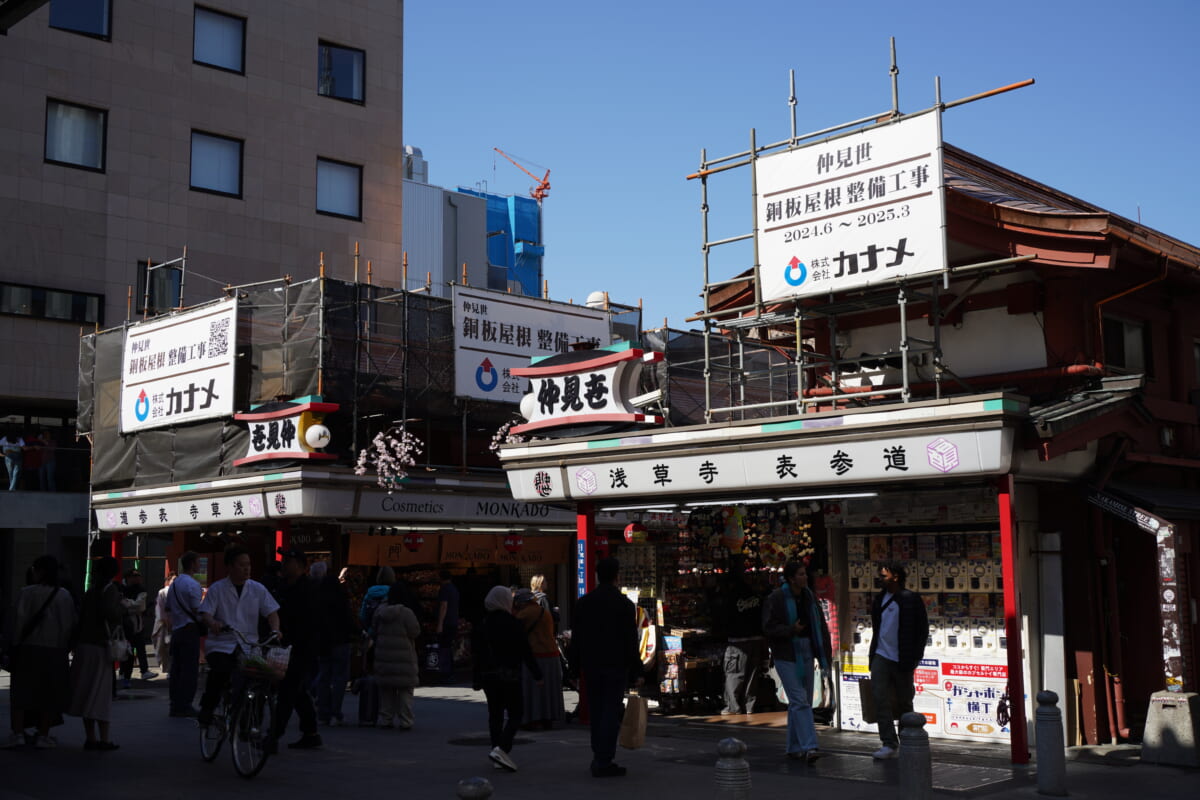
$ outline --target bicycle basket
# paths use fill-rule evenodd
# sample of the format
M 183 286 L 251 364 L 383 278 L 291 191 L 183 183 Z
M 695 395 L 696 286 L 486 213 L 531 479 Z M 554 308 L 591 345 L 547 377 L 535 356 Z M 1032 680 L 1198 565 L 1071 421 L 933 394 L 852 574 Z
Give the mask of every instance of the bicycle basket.
M 283 678 L 289 662 L 291 653 L 291 647 L 281 647 L 265 645 L 254 645 L 249 648 L 239 651 L 238 668 L 241 673 L 248 677 L 275 681 Z

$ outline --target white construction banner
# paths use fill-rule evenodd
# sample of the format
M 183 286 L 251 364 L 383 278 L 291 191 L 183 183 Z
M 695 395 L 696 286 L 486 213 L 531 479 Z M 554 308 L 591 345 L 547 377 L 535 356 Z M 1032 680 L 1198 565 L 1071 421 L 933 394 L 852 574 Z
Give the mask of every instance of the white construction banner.
M 940 113 L 936 111 L 759 159 L 754 164 L 757 185 L 756 224 L 763 300 L 826 294 L 946 269 L 944 190 Z
M 552 356 L 569 351 L 576 342 L 592 342 L 601 347 L 610 344 L 610 318 L 606 311 L 523 296 L 477 289 L 455 285 L 453 289 L 455 332 L 455 396 L 518 404 L 527 390 L 529 379 L 511 375 L 512 368 L 528 367 L 532 358 Z
M 232 416 L 234 409 L 234 386 L 237 320 L 237 300 L 230 299 L 198 309 L 130 327 L 124 341 L 120 409 L 121 433 L 171 426 L 206 419 Z

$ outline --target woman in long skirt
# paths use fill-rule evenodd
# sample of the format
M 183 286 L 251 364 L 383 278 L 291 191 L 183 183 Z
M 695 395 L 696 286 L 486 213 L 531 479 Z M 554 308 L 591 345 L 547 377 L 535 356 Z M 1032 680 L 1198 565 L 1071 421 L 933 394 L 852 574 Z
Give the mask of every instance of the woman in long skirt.
M 95 561 L 92 568 L 91 583 L 84 597 L 77 645 L 71 671 L 71 701 L 67 713 L 82 718 L 86 738 L 84 750 L 107 751 L 116 750 L 119 746 L 111 741 L 110 730 L 114 673 L 108 647 L 110 631 L 121 627 L 121 589 L 112 581 L 118 572 L 118 563 L 110 556 L 103 556 Z
M 554 633 L 554 622 L 551 614 L 531 590 L 521 589 L 514 596 L 514 613 L 525 631 L 532 651 L 541 671 L 543 680 L 539 683 L 530 669 L 522 670 L 523 717 L 528 728 L 548 730 L 565 722 L 565 711 L 563 697 L 561 660 Z

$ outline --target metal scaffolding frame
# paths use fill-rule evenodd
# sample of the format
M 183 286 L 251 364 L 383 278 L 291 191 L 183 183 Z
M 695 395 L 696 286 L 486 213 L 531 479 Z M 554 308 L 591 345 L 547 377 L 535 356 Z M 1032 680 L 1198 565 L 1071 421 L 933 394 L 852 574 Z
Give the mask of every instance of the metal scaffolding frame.
M 949 102 L 942 102 L 940 78 L 935 79 L 935 104 L 930 108 L 906 115 L 900 112 L 895 38 L 890 40 L 891 109 L 805 134 L 798 134 L 795 70 L 789 72 L 790 137 L 761 146 L 752 127 L 747 150 L 709 159 L 706 148 L 701 150 L 698 171 L 686 177 L 700 180 L 704 311 L 693 318 L 703 321 L 705 344 L 705 422 L 717 415 L 736 415 L 750 409 L 778 414 L 803 414 L 818 404 L 864 403 L 877 400 L 911 402 L 910 359 L 928 353 L 933 367 L 933 396 L 941 398 L 942 378 L 941 321 L 963 298 L 942 310 L 939 293 L 949 288 L 950 275 L 983 268 L 996 270 L 1037 257 L 1029 256 L 958 266 L 947 265 L 934 275 L 892 281 L 827 297 L 825 304 L 810 305 L 797 298 L 765 301 L 762 296 L 757 220 L 758 191 L 755 162 L 764 155 L 787 151 L 822 141 L 831 141 L 930 112 L 940 114 L 947 109 L 1033 84 L 1030 79 Z M 713 377 L 718 371 L 737 373 L 730 365 L 721 367 L 710 346 L 717 329 L 730 332 L 740 345 L 751 331 L 761 331 L 760 337 L 770 341 L 770 330 L 780 331 L 786 325 L 790 332 L 795 391 L 790 399 L 714 406 Z M 744 167 L 750 167 L 751 197 L 751 232 L 710 240 L 710 198 L 708 181 L 711 176 Z M 886 352 L 847 357 L 837 352 L 838 315 L 882 309 L 893 305 L 899 313 L 897 345 Z M 712 248 L 747 241 L 754 243 L 752 268 L 738 277 L 713 281 L 711 273 Z M 899 366 L 899 386 L 887 388 L 861 387 L 862 391 L 845 391 L 841 386 L 843 373 L 859 371 L 868 364 Z M 753 302 L 717 311 L 711 310 L 715 290 L 749 282 L 754 293 Z M 914 337 L 909 330 L 907 307 L 916 300 L 929 302 L 932 338 Z M 811 332 L 823 323 L 828 331 L 831 353 L 817 353 Z M 820 376 L 827 385 L 818 387 L 811 376 Z M 942 206 L 942 230 L 946 229 L 945 210 Z M 743 383 L 746 375 L 738 373 L 738 383 Z

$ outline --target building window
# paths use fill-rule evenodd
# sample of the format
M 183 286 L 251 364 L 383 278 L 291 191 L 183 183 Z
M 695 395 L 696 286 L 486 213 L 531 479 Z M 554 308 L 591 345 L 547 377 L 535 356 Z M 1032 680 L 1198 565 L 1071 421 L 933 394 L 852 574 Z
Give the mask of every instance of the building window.
M 50 4 L 50 27 L 96 37 L 108 40 L 111 36 L 111 0 L 52 0 Z
M 361 192 L 362 170 L 361 166 L 319 158 L 317 162 L 317 195 L 316 208 L 318 212 L 357 220 L 361 220 Z
M 178 266 L 161 266 L 149 271 L 147 261 L 138 261 L 137 276 L 137 294 L 134 301 L 137 312 L 155 315 L 168 312 L 180 306 L 181 301 L 182 273 Z M 150 274 L 150 290 L 148 298 L 146 292 L 147 278 Z
M 193 60 L 197 63 L 237 73 L 244 74 L 245 39 L 245 19 L 197 6 L 194 11 L 194 41 Z
M 1153 377 L 1152 339 L 1150 326 L 1145 323 L 1128 321 L 1106 316 L 1103 320 L 1104 354 L 1105 366 L 1114 372 L 1124 374 L 1142 373 Z
M 19 316 L 76 323 L 98 325 L 102 324 L 103 299 L 101 295 L 8 283 L 0 283 L 0 314 Z
M 107 111 L 48 99 L 46 115 L 45 161 L 100 171 L 105 170 L 105 144 Z
M 193 131 L 191 143 L 191 174 L 190 185 L 193 190 L 205 191 L 235 197 L 242 197 L 242 161 L 243 141 L 218 135 Z
M 365 51 L 343 47 L 324 42 L 319 42 L 318 73 L 318 94 L 357 103 L 364 103 Z

